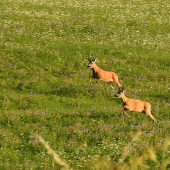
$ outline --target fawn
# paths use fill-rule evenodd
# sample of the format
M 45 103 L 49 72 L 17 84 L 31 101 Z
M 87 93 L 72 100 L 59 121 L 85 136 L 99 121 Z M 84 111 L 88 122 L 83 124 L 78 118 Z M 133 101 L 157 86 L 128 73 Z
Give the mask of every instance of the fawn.
M 149 117 L 150 115 L 151 120 L 152 118 L 155 123 L 156 121 L 154 117 L 151 113 L 151 107 L 150 103 L 143 101 L 131 99 L 126 97 L 123 90 L 121 90 L 116 93 L 118 94 L 115 94 L 115 97 L 121 98 L 123 103 L 123 112 L 126 116 L 130 118 L 130 117 L 126 112 L 125 114 L 125 110 L 136 112 L 141 112 L 146 113 Z

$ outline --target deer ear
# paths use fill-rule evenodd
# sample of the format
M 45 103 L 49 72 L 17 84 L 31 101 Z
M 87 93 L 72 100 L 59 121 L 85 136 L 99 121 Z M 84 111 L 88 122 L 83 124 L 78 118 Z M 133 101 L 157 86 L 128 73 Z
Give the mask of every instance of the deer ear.
M 90 58 L 86 59 L 90 62 L 91 62 L 91 59 Z
M 123 87 L 119 87 L 119 91 L 124 92 L 124 87 L 122 86 Z

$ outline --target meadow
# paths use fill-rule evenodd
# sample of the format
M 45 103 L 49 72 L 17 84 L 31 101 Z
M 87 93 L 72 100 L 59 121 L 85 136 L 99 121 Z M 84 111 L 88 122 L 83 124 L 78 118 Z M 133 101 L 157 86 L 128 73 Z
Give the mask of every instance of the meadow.
M 170 5 L 169 0 L 97 0 L 22 0 L 0 0 L 0 7 L 0 134 L 0 170 L 16 169 L 34 170 L 63 169 L 48 152 L 41 141 L 41 137 L 61 159 L 72 169 L 90 170 L 95 169 L 111 170 L 116 169 L 136 169 L 145 170 L 170 169 L 170 138 L 170 100 L 169 96 L 170 86 L 170 47 L 170 18 L 169 11 Z M 118 74 L 120 82 L 123 86 L 127 97 L 149 102 L 152 106 L 152 113 L 157 121 L 156 125 L 146 114 L 126 112 L 133 117 L 130 119 L 121 115 L 122 105 L 121 99 L 115 98 L 114 94 L 118 91 L 118 87 L 114 84 L 115 90 L 111 89 L 106 82 L 100 82 L 103 86 L 98 86 L 93 79 L 93 87 L 89 85 L 89 77 L 93 71 L 87 68 L 87 58 L 91 56 L 97 59 L 96 64 L 101 68 L 107 71 L 112 71 Z

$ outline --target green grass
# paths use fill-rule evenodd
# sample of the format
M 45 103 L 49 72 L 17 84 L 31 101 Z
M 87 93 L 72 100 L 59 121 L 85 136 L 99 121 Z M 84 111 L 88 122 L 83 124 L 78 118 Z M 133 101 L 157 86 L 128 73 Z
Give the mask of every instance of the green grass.
M 70 1 L 60 0 L 1 0 L 0 5 L 0 109 L 0 169 L 38 169 L 61 169 L 37 139 L 33 137 L 35 133 L 41 136 L 61 158 L 67 162 L 72 169 L 93 169 L 103 161 L 114 165 L 119 161 L 124 148 L 138 131 L 143 132 L 138 140 L 133 143 L 124 162 L 127 163 L 145 153 L 151 147 L 163 169 L 167 169 L 170 163 L 169 157 L 170 148 L 163 149 L 164 141 L 169 138 L 170 121 L 170 101 L 169 94 L 170 86 L 169 82 L 170 64 L 169 55 L 170 51 L 169 44 L 170 27 L 169 18 L 169 0 L 147 0 L 134 1 L 116 0 L 101 0 L 97 1 L 89 0 Z M 114 84 L 115 92 L 105 82 L 101 82 L 102 86 L 97 86 L 93 80 L 94 87 L 89 86 L 89 76 L 92 70 L 87 70 L 87 58 L 91 55 L 97 59 L 97 64 L 100 68 L 117 73 L 121 84 L 125 87 L 126 97 L 147 101 L 152 104 L 152 113 L 158 122 L 156 125 L 150 118 L 140 113 L 128 113 L 132 118 L 121 117 L 122 106 L 121 100 L 113 97 L 118 88 Z M 158 164 L 147 157 L 137 169 L 159 169 Z M 93 160 L 98 157 L 102 158 L 94 164 Z

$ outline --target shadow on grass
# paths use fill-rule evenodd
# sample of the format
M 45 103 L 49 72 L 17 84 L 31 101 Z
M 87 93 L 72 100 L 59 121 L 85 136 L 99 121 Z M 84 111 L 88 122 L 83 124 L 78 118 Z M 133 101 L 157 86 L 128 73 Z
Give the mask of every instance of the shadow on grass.
M 166 94 L 153 94 L 148 96 L 153 98 L 153 96 L 155 100 L 155 98 L 165 100 L 170 100 L 170 97 Z
M 76 97 L 78 92 L 77 91 L 75 87 L 70 86 L 68 87 L 60 87 L 54 88 L 50 91 L 46 91 L 48 92 L 44 93 L 48 95 L 49 94 L 58 96 L 63 97 Z
M 96 119 L 101 119 L 106 121 L 112 118 L 112 117 L 116 117 L 117 115 L 113 113 L 114 114 L 108 114 L 100 112 L 99 114 L 98 112 L 94 113 L 92 112 L 90 116 L 89 114 L 89 118 Z
M 62 97 L 75 97 L 73 98 L 82 97 L 94 98 L 94 100 L 98 98 L 103 98 L 103 100 L 107 100 L 117 102 L 115 103 L 119 103 L 121 102 L 120 100 L 115 98 L 113 92 L 111 90 L 107 90 L 103 88 L 101 90 L 99 87 L 83 86 L 85 85 L 75 86 L 70 85 L 68 86 L 62 86 L 54 87 L 50 90 L 43 92 L 45 91 L 39 91 L 39 93 L 42 93 L 46 95 L 54 95 Z

